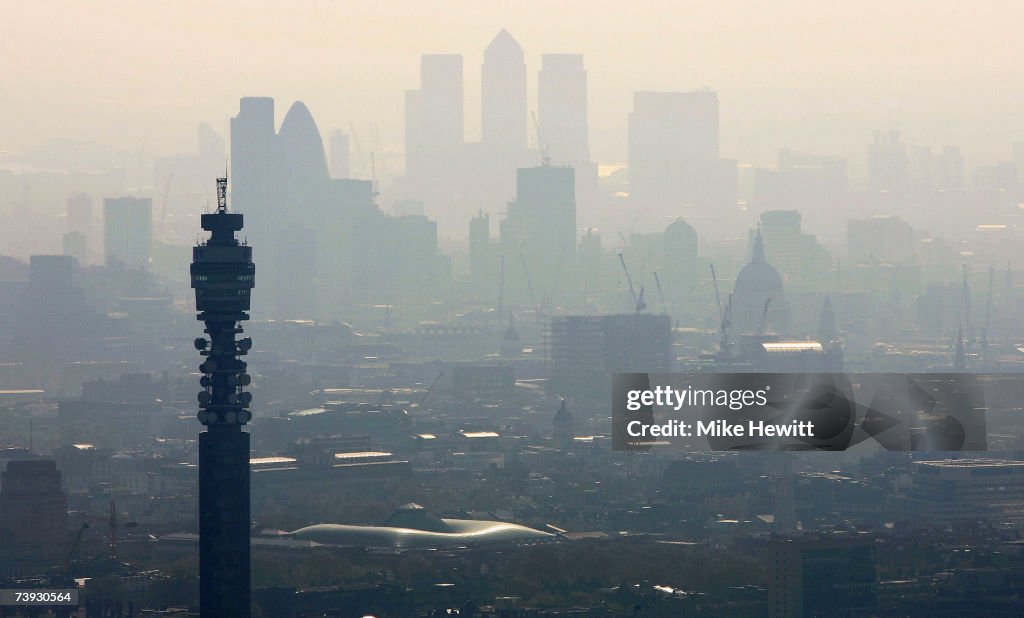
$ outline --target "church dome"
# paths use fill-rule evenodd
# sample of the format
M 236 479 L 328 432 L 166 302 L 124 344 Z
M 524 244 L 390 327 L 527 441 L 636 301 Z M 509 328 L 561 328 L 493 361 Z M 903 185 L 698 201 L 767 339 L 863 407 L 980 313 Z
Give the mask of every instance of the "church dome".
M 696 230 L 682 218 L 678 218 L 666 228 L 664 234 L 666 244 L 697 243 L 698 238 Z
M 780 300 L 783 293 L 783 280 L 777 270 L 766 261 L 764 251 L 763 241 L 759 231 L 754 242 L 753 256 L 751 262 L 744 267 L 737 276 L 734 289 L 734 295 L 762 295 L 775 297 Z

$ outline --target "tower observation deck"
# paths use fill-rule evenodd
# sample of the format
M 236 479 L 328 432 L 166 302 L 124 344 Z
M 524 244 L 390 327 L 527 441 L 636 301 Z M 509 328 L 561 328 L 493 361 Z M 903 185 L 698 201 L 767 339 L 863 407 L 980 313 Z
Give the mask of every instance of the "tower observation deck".
M 206 428 L 199 436 L 200 602 L 200 615 L 204 618 L 250 618 L 250 519 L 249 434 L 241 429 L 252 417 L 250 410 L 251 394 L 243 389 L 252 382 L 242 359 L 253 345 L 248 337 L 235 340 L 243 331 L 239 323 L 248 319 L 255 268 L 250 247 L 235 238 L 235 233 L 243 228 L 243 214 L 227 212 L 227 178 L 217 178 L 217 211 L 201 216 L 201 227 L 212 235 L 194 247 L 191 268 L 191 287 L 195 289 L 197 319 L 204 322 L 208 339 L 202 337 L 195 339 L 195 346 L 204 360 L 200 366 L 202 390 L 198 393 L 198 419 Z

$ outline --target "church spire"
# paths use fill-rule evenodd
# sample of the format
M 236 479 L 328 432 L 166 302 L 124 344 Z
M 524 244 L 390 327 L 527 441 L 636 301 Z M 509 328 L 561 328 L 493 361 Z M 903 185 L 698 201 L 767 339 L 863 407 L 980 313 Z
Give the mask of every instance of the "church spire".
M 766 263 L 766 260 L 764 246 L 760 226 L 758 226 L 756 235 L 754 241 L 751 263 Z

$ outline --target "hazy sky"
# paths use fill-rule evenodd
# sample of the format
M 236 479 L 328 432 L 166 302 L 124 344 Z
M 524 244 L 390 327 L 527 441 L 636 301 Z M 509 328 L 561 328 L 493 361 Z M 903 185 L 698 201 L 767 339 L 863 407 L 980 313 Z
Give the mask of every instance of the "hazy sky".
M 305 99 L 323 131 L 353 126 L 368 140 L 371 124 L 378 125 L 385 148 L 401 149 L 403 90 L 417 87 L 419 55 L 425 52 L 459 52 L 466 58 L 467 137 L 479 134 L 479 69 L 483 48 L 501 27 L 506 27 L 526 49 L 533 109 L 541 53 L 583 52 L 590 77 L 591 130 L 594 155 L 605 162 L 625 159 L 626 118 L 634 89 L 687 90 L 706 86 L 720 92 L 723 155 L 754 162 L 771 162 L 779 146 L 862 158 L 872 129 L 899 126 L 910 143 L 962 145 L 970 166 L 1008 158 L 1010 143 L 1024 138 L 1024 37 L 1020 36 L 1024 3 L 942 1 L 796 2 L 711 1 L 701 2 L 517 0 L 513 2 L 394 0 L 360 1 L 297 0 L 286 2 L 222 0 L 27 2 L 6 1 L 0 25 L 4 53 L 0 55 L 0 149 L 15 150 L 59 136 L 100 141 L 157 155 L 194 149 L 195 124 L 205 120 L 223 133 L 241 95 L 273 95 L 279 102 L 278 122 L 293 99 Z

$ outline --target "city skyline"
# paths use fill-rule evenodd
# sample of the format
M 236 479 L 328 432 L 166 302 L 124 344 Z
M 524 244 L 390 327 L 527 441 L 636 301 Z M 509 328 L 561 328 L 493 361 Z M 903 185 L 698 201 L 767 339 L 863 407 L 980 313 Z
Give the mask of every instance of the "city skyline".
M 643 3 L 631 9 L 631 22 L 621 25 L 610 11 L 589 11 L 577 2 L 543 6 L 550 20 L 531 19 L 524 7 L 489 10 L 485 16 L 453 1 L 447 29 L 441 17 L 400 2 L 384 7 L 320 1 L 280 11 L 273 5 L 200 7 L 199 3 L 131 10 L 114 1 L 83 8 L 61 3 L 58 19 L 46 18 L 48 7 L 16 6 L 0 30 L 13 48 L 0 67 L 20 88 L 0 92 L 0 104 L 19 120 L 0 130 L 0 149 L 18 154 L 58 137 L 92 141 L 150 156 L 188 151 L 182 136 L 203 120 L 225 134 L 228 104 L 242 95 L 257 94 L 304 101 L 318 111 L 323 133 L 352 126 L 367 134 L 376 126 L 385 152 L 401 151 L 403 90 L 414 87 L 421 53 L 459 53 L 465 58 L 466 140 L 480 139 L 479 72 L 486 45 L 504 26 L 524 48 L 528 80 L 528 108 L 535 111 L 542 54 L 583 53 L 589 75 L 593 159 L 613 163 L 625 162 L 626 116 L 634 90 L 687 91 L 706 87 L 721 93 L 723 155 L 751 163 L 769 163 L 780 148 L 852 157 L 861 155 L 862 135 L 874 129 L 900 128 L 912 143 L 961 146 L 967 159 L 979 163 L 1000 157 L 1007 147 L 994 138 L 999 134 L 1024 135 L 1024 122 L 1014 113 L 1024 99 L 1011 61 L 1022 52 L 1010 25 L 1017 6 L 999 3 L 966 22 L 956 3 L 930 4 L 927 14 L 912 3 L 866 5 L 862 29 L 845 28 L 843 10 L 794 1 L 742 8 L 704 4 L 683 10 L 670 3 Z M 131 37 L 156 21 L 165 26 L 150 37 Z

